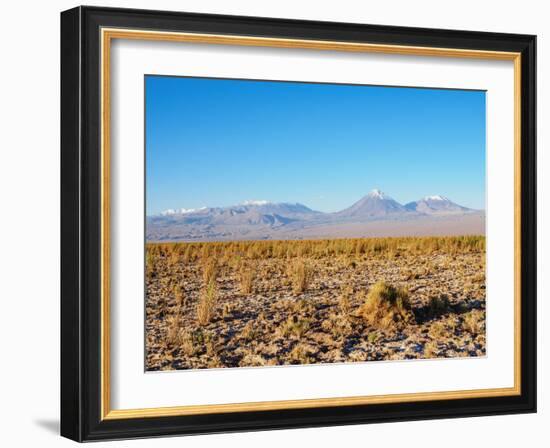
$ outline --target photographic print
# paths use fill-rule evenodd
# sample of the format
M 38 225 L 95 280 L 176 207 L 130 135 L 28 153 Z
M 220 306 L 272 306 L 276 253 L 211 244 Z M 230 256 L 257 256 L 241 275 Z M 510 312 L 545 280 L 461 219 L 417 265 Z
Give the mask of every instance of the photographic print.
M 280 429 L 536 412 L 537 382 L 536 76 L 536 39 L 534 35 L 265 18 L 79 6 L 61 13 L 61 355 L 60 432 L 65 438 L 86 441 Z
M 145 371 L 276 366 L 485 356 L 485 238 L 486 122 L 485 91 L 146 75 L 145 80 L 145 237 Z

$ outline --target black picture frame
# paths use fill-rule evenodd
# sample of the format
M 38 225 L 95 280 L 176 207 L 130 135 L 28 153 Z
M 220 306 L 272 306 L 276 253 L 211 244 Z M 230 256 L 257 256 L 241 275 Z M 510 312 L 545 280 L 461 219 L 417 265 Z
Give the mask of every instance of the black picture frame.
M 61 13 L 61 421 L 61 435 L 77 441 L 82 441 L 306 427 L 536 412 L 536 146 L 536 36 L 525 35 L 324 22 L 92 7 L 78 7 Z M 100 31 L 103 27 L 314 40 L 514 52 L 521 53 L 521 333 L 521 394 L 512 396 L 279 410 L 101 420 L 101 260 L 100 107 L 101 90 L 100 47 Z

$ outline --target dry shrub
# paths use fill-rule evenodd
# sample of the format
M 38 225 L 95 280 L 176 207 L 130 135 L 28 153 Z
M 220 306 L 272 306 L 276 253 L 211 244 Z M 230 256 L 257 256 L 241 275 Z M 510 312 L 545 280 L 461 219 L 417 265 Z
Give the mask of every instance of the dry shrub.
M 304 259 L 300 258 L 293 262 L 290 266 L 290 274 L 292 285 L 292 290 L 294 294 L 298 294 L 302 293 L 306 291 L 310 283 L 312 274 L 311 269 L 308 265 Z
M 214 281 L 211 281 L 200 293 L 199 301 L 197 305 L 197 322 L 202 326 L 209 324 L 213 318 L 215 314 L 215 310 L 218 297 L 218 292 L 216 284 Z
M 375 284 L 369 292 L 364 303 L 359 309 L 359 313 L 369 325 L 383 329 L 395 328 L 397 325 L 408 322 L 412 319 L 412 315 L 408 292 L 402 288 L 397 288 L 382 281 Z

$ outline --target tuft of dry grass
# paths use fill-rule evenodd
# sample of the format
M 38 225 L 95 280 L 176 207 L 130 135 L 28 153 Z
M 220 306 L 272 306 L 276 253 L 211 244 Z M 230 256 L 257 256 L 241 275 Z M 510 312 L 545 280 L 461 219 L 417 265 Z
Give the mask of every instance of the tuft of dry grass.
M 380 336 L 377 332 L 371 332 L 370 334 L 369 332 L 367 339 L 369 343 L 376 343 Z
M 206 286 L 216 281 L 217 276 L 218 272 L 218 267 L 216 259 L 212 257 L 208 257 L 203 259 L 202 267 L 203 273 L 203 281 Z
M 466 330 L 472 334 L 476 335 L 482 333 L 485 320 L 485 313 L 480 310 L 473 310 L 464 316 L 464 321 L 463 326 Z
M 292 263 L 290 267 L 290 274 L 292 285 L 292 290 L 294 294 L 300 294 L 305 292 L 310 284 L 312 273 L 311 269 L 303 258 L 299 258 Z
M 253 321 L 249 321 L 243 328 L 240 335 L 243 339 L 247 341 L 251 341 L 255 339 L 257 337 L 258 333 Z
M 428 305 L 428 313 L 431 318 L 438 317 L 443 315 L 449 312 L 450 308 L 450 301 L 446 295 L 439 295 L 441 296 L 430 297 Z
M 428 341 L 424 346 L 424 357 L 427 358 L 432 358 L 437 357 L 439 350 L 437 342 L 433 341 Z
M 228 303 L 226 302 L 223 306 L 222 313 L 222 317 L 225 318 L 229 318 L 232 314 L 234 311 L 234 306 L 232 303 Z
M 444 323 L 439 321 L 435 321 L 430 327 L 429 332 L 428 334 L 435 340 L 439 340 L 443 338 L 446 332 L 446 327 Z
M 240 362 L 240 366 L 245 367 L 258 367 L 267 365 L 267 360 L 263 357 L 262 356 L 257 354 L 247 353 L 242 359 Z
M 239 275 L 239 282 L 240 292 L 244 295 L 250 295 L 253 291 L 253 285 L 255 277 L 255 272 L 251 267 L 247 265 L 243 265 L 240 270 Z
M 300 319 L 296 316 L 290 316 L 283 324 L 279 329 L 281 336 L 286 337 L 290 336 L 294 336 L 300 339 L 306 334 L 310 327 L 310 319 Z
M 292 314 L 297 315 L 309 315 L 313 313 L 315 308 L 309 301 L 303 298 L 297 300 L 293 300 L 289 302 L 288 309 Z
M 351 298 L 353 294 L 353 288 L 349 285 L 342 288 L 339 298 L 339 304 L 340 311 L 343 316 L 348 316 L 351 312 Z
M 197 305 L 197 321 L 199 325 L 204 326 L 210 323 L 213 318 L 215 314 L 215 310 L 218 296 L 218 290 L 215 281 L 210 281 L 205 288 L 201 291 L 199 301 Z
M 311 356 L 311 349 L 307 345 L 299 343 L 291 350 L 290 355 L 290 359 L 291 363 L 295 364 L 299 364 L 303 365 L 312 363 L 314 360 Z
M 179 264 L 180 260 L 180 256 L 179 249 L 175 246 L 174 246 L 168 257 L 168 266 L 172 269 L 174 269 Z
M 180 333 L 180 315 L 171 315 L 167 317 L 167 332 L 166 339 L 167 343 L 174 346 L 178 345 L 179 341 Z
M 149 247 L 154 247 L 152 246 L 148 246 L 148 250 L 146 250 L 146 277 L 149 278 L 154 278 L 156 275 L 156 265 L 157 261 L 156 252 L 152 250 L 149 250 Z
M 342 314 L 331 313 L 326 320 L 322 321 L 321 327 L 325 332 L 329 333 L 336 339 L 349 336 L 352 331 L 352 327 L 347 317 L 348 316 L 342 316 Z
M 194 342 L 193 334 L 189 332 L 181 332 L 179 338 L 179 345 L 181 350 L 184 355 L 189 356 L 193 356 L 197 353 L 198 349 Z
M 186 305 L 186 302 L 183 288 L 180 284 L 176 284 L 174 287 L 173 291 L 175 303 L 178 309 L 182 309 L 183 306 Z
M 370 290 L 365 301 L 360 307 L 359 312 L 367 323 L 372 326 L 384 329 L 394 328 L 398 323 L 409 322 L 412 318 L 411 306 L 409 299 L 409 294 L 404 288 L 397 288 L 382 281 L 375 284 Z

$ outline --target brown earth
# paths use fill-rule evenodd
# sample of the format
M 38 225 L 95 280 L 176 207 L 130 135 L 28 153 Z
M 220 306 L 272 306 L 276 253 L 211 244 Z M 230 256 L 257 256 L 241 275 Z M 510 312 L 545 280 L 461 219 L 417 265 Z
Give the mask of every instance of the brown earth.
M 484 356 L 486 352 L 485 327 L 485 239 L 481 237 L 403 238 L 310 241 L 147 244 L 146 353 L 146 370 L 189 369 L 409 359 L 445 357 Z

